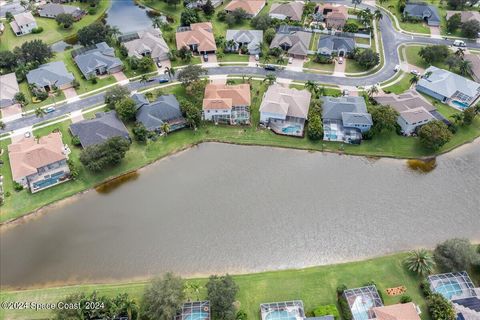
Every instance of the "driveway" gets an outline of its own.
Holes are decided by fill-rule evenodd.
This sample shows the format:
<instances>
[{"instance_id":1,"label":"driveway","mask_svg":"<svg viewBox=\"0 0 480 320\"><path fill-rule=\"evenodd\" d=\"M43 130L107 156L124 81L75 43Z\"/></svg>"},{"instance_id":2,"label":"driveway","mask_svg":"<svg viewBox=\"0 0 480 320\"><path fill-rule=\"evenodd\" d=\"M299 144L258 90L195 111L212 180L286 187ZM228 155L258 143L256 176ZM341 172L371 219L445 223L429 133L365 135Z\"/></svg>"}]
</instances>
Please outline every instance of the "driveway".
<instances>
[{"instance_id":1,"label":"driveway","mask_svg":"<svg viewBox=\"0 0 480 320\"><path fill-rule=\"evenodd\" d=\"M218 66L218 62L216 54L208 54L208 61L206 62L203 57L203 54L201 58L202 62L202 66L205 67L214 67Z\"/></svg>"},{"instance_id":2,"label":"driveway","mask_svg":"<svg viewBox=\"0 0 480 320\"><path fill-rule=\"evenodd\" d=\"M345 74L346 64L349 63L348 59L345 59L344 57L343 63L340 64L336 58L335 62L334 71L333 75L339 77L345 77Z\"/></svg>"},{"instance_id":3,"label":"driveway","mask_svg":"<svg viewBox=\"0 0 480 320\"><path fill-rule=\"evenodd\" d=\"M128 83L129 81L125 74L121 71L120 72L114 73L112 75L116 80L118 82L123 85L124 84Z\"/></svg>"},{"instance_id":4,"label":"driveway","mask_svg":"<svg viewBox=\"0 0 480 320\"><path fill-rule=\"evenodd\" d=\"M254 55L250 55L249 57L249 61L248 66L251 67L256 67L258 63L258 60L257 62Z\"/></svg>"},{"instance_id":5,"label":"driveway","mask_svg":"<svg viewBox=\"0 0 480 320\"><path fill-rule=\"evenodd\" d=\"M157 64L156 66L158 75L162 75L165 74L165 69L168 68L166 67L171 68L171 61L167 59L168 60L161 60L160 62L162 66L161 68L158 68Z\"/></svg>"},{"instance_id":6,"label":"driveway","mask_svg":"<svg viewBox=\"0 0 480 320\"><path fill-rule=\"evenodd\" d=\"M6 107L0 109L1 110L2 118L3 119L5 120L7 118L14 119L21 118L22 109L21 108L20 104L16 104Z\"/></svg>"},{"instance_id":7,"label":"driveway","mask_svg":"<svg viewBox=\"0 0 480 320\"><path fill-rule=\"evenodd\" d=\"M78 110L76 111L75 111L70 114L70 118L72 123L80 122L80 121L84 120L84 119L83 115L82 110Z\"/></svg>"},{"instance_id":8,"label":"driveway","mask_svg":"<svg viewBox=\"0 0 480 320\"><path fill-rule=\"evenodd\" d=\"M75 89L76 88L70 87L72 88L67 88L62 90L65 96L66 100L70 102L71 101L75 101L79 100L78 95Z\"/></svg>"},{"instance_id":9,"label":"driveway","mask_svg":"<svg viewBox=\"0 0 480 320\"><path fill-rule=\"evenodd\" d=\"M441 30L440 27L430 26L430 31L432 38L436 38L438 39L442 38L441 34Z\"/></svg>"},{"instance_id":10,"label":"driveway","mask_svg":"<svg viewBox=\"0 0 480 320\"><path fill-rule=\"evenodd\" d=\"M288 70L302 72L303 70L303 65L305 61L305 59L301 58L303 59L297 58L293 58L292 61L292 63L287 65L286 69Z\"/></svg>"}]
</instances>

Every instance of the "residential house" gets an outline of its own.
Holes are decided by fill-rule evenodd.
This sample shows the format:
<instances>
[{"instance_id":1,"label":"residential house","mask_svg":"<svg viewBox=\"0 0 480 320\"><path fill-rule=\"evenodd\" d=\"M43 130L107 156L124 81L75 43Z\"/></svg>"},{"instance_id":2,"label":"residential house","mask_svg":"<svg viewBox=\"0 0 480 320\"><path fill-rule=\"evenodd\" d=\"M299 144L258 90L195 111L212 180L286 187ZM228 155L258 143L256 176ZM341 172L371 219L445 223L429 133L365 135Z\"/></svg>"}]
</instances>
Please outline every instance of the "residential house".
<instances>
[{"instance_id":1,"label":"residential house","mask_svg":"<svg viewBox=\"0 0 480 320\"><path fill-rule=\"evenodd\" d=\"M227 4L224 10L228 13L234 11L238 9L242 9L246 12L249 17L254 17L260 13L260 12L266 4L266 0L233 0Z\"/></svg>"},{"instance_id":2,"label":"residential house","mask_svg":"<svg viewBox=\"0 0 480 320\"><path fill-rule=\"evenodd\" d=\"M15 104L15 99L14 101L15 94L19 92L19 88L15 73L8 73L10 74L0 75L0 108L7 107Z\"/></svg>"},{"instance_id":3,"label":"residential house","mask_svg":"<svg viewBox=\"0 0 480 320\"><path fill-rule=\"evenodd\" d=\"M294 21L302 21L302 19L304 4L303 2L295 1L297 2L279 3L274 3L272 4L268 15L272 18L283 20L287 19Z\"/></svg>"},{"instance_id":4,"label":"residential house","mask_svg":"<svg viewBox=\"0 0 480 320\"><path fill-rule=\"evenodd\" d=\"M157 29L151 28L152 29L143 30L130 35L124 44L128 51L128 55L131 56L136 57L140 59L146 56L150 57L156 62L158 62L169 59L169 48L162 36L161 31Z\"/></svg>"},{"instance_id":5,"label":"residential house","mask_svg":"<svg viewBox=\"0 0 480 320\"><path fill-rule=\"evenodd\" d=\"M130 141L129 132L114 110L106 112L100 112L95 114L95 118L83 120L70 125L70 132L80 140L80 144L84 148L88 147L92 145L100 144L113 137L122 137Z\"/></svg>"},{"instance_id":6,"label":"residential house","mask_svg":"<svg viewBox=\"0 0 480 320\"><path fill-rule=\"evenodd\" d=\"M159 96L155 102L149 102L143 94L134 94L132 97L136 103L137 112L136 117L137 122L143 124L147 130L163 133L163 126L166 122L169 127L169 132L181 129L186 126L186 121L182 115L179 103L174 94L165 95Z\"/></svg>"},{"instance_id":7,"label":"residential house","mask_svg":"<svg viewBox=\"0 0 480 320\"><path fill-rule=\"evenodd\" d=\"M227 30L226 37L226 47L227 51L233 52L237 52L241 47L246 47L250 55L255 55L261 53L261 47L263 39L263 30ZM233 46L228 44L231 42L234 42Z\"/></svg>"},{"instance_id":8,"label":"residential house","mask_svg":"<svg viewBox=\"0 0 480 320\"><path fill-rule=\"evenodd\" d=\"M303 31L296 31L284 32L279 29L276 34L270 45L270 48L280 48L287 52L292 57L304 59L308 55L310 42L312 37L312 33Z\"/></svg>"},{"instance_id":9,"label":"residential house","mask_svg":"<svg viewBox=\"0 0 480 320\"><path fill-rule=\"evenodd\" d=\"M362 133L369 130L373 124L371 115L367 111L366 104L363 97L333 97L327 96L322 98L323 102L322 111L322 115L324 131L324 140L329 141L342 141L348 143L360 143L362 138Z\"/></svg>"},{"instance_id":10,"label":"residential house","mask_svg":"<svg viewBox=\"0 0 480 320\"><path fill-rule=\"evenodd\" d=\"M452 16L456 14L460 14L461 22L462 23L464 23L471 20L475 20L479 22L480 22L480 12L476 11L447 11L446 19L449 20Z\"/></svg>"},{"instance_id":11,"label":"residential house","mask_svg":"<svg viewBox=\"0 0 480 320\"><path fill-rule=\"evenodd\" d=\"M54 3L48 3L38 8L38 13L40 17L51 18L55 19L58 15L63 14L68 14L72 15L73 19L76 21L80 20L85 14L85 11L78 7L73 6Z\"/></svg>"},{"instance_id":12,"label":"residential house","mask_svg":"<svg viewBox=\"0 0 480 320\"><path fill-rule=\"evenodd\" d=\"M305 122L308 117L308 113L311 100L311 93L307 90L300 90L284 87L278 84L273 84L268 88L263 97L260 107L260 123L264 124L276 133L286 135L303 136Z\"/></svg>"},{"instance_id":13,"label":"residential house","mask_svg":"<svg viewBox=\"0 0 480 320\"><path fill-rule=\"evenodd\" d=\"M445 70L432 66L425 70L424 76L419 80L416 87L417 91L424 93L444 103L450 104L452 106L461 110L465 109L474 103L480 96L480 84L456 74L446 70Z\"/></svg>"},{"instance_id":14,"label":"residential house","mask_svg":"<svg viewBox=\"0 0 480 320\"><path fill-rule=\"evenodd\" d=\"M464 54L464 60L470 61L471 65L471 70L470 74L475 81L480 83L480 55L474 54Z\"/></svg>"},{"instance_id":15,"label":"residential house","mask_svg":"<svg viewBox=\"0 0 480 320\"><path fill-rule=\"evenodd\" d=\"M213 28L211 22L204 22L200 23L195 23L190 25L190 27L181 27L177 30L176 35L176 41L177 49L179 50L184 47L188 48L193 52L203 54L211 53L215 53L217 49L213 32Z\"/></svg>"},{"instance_id":16,"label":"residential house","mask_svg":"<svg viewBox=\"0 0 480 320\"><path fill-rule=\"evenodd\" d=\"M31 33L33 29L37 28L37 24L31 12L22 12L24 13L20 13L13 16L13 21L9 23L11 27L16 36L20 36L25 35Z\"/></svg>"},{"instance_id":17,"label":"residential house","mask_svg":"<svg viewBox=\"0 0 480 320\"><path fill-rule=\"evenodd\" d=\"M123 69L123 64L121 60L115 56L115 50L106 43L104 41L93 46L83 48L72 51L72 57L80 70L86 79L90 79L101 75L119 72Z\"/></svg>"},{"instance_id":18,"label":"residential house","mask_svg":"<svg viewBox=\"0 0 480 320\"><path fill-rule=\"evenodd\" d=\"M29 189L33 193L67 181L70 175L70 171L67 162L67 156L60 132L54 132L37 140L35 137L24 138L17 142L10 144L8 148L12 177L14 181Z\"/></svg>"},{"instance_id":19,"label":"residential house","mask_svg":"<svg viewBox=\"0 0 480 320\"><path fill-rule=\"evenodd\" d=\"M325 3L316 7L316 13L321 15L325 24L328 29L334 29L341 30L345 25L348 19L348 9L346 6L329 3Z\"/></svg>"},{"instance_id":20,"label":"residential house","mask_svg":"<svg viewBox=\"0 0 480 320\"><path fill-rule=\"evenodd\" d=\"M192 9L202 9L202 8L207 2L207 0L190 0L186 5L186 7ZM216 8L223 4L223 0L212 0L211 2L214 8Z\"/></svg>"},{"instance_id":21,"label":"residential house","mask_svg":"<svg viewBox=\"0 0 480 320\"><path fill-rule=\"evenodd\" d=\"M397 123L399 124L404 135L410 135L414 133L423 125L431 121L436 119L444 121L445 119L437 112L435 107L419 94L413 90L409 90L409 91L399 95L392 94L376 96L374 99L380 104L386 106L390 106L400 114L397 119Z\"/></svg>"},{"instance_id":22,"label":"residential house","mask_svg":"<svg viewBox=\"0 0 480 320\"><path fill-rule=\"evenodd\" d=\"M64 89L72 87L75 79L73 74L68 71L63 61L56 61L41 65L36 69L29 71L26 76L27 81L30 85L34 85L36 88L41 89L48 91L55 89L53 88Z\"/></svg>"},{"instance_id":23,"label":"residential house","mask_svg":"<svg viewBox=\"0 0 480 320\"><path fill-rule=\"evenodd\" d=\"M403 12L404 17L412 17L425 22L429 26L440 26L441 19L437 9L435 6L427 4L428 3L407 3Z\"/></svg>"},{"instance_id":24,"label":"residential house","mask_svg":"<svg viewBox=\"0 0 480 320\"><path fill-rule=\"evenodd\" d=\"M351 53L352 53L355 48L355 42L353 38L333 35L321 35L318 43L318 47L317 52L322 55L326 56L330 56L337 55L341 57L346 56Z\"/></svg>"},{"instance_id":25,"label":"residential house","mask_svg":"<svg viewBox=\"0 0 480 320\"><path fill-rule=\"evenodd\" d=\"M231 85L219 84L208 84L205 89L202 111L202 116L204 120L216 122L214 123L222 122L230 124L248 124L250 121L250 110L251 100L250 85L248 84Z\"/></svg>"},{"instance_id":26,"label":"residential house","mask_svg":"<svg viewBox=\"0 0 480 320\"><path fill-rule=\"evenodd\" d=\"M401 304L401 303L393 305L377 307L373 308L373 312L376 320L421 320L419 315L420 311L414 303L410 302L409 303Z\"/></svg>"}]
</instances>

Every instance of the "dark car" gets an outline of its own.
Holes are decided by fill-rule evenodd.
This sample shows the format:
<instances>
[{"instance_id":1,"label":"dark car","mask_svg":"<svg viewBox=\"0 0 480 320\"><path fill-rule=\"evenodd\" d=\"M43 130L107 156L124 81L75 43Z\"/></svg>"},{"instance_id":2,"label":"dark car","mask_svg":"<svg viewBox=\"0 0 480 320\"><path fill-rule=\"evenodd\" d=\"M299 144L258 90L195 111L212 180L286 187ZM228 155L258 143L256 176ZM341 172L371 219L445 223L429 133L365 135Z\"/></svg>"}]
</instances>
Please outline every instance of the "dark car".
<instances>
[{"instance_id":1,"label":"dark car","mask_svg":"<svg viewBox=\"0 0 480 320\"><path fill-rule=\"evenodd\" d=\"M170 79L166 76L162 76L164 77L160 77L158 81L160 83L166 83L170 81Z\"/></svg>"},{"instance_id":2,"label":"dark car","mask_svg":"<svg viewBox=\"0 0 480 320\"><path fill-rule=\"evenodd\" d=\"M266 70L275 71L276 69L277 68L273 65L265 65L264 69Z\"/></svg>"}]
</instances>

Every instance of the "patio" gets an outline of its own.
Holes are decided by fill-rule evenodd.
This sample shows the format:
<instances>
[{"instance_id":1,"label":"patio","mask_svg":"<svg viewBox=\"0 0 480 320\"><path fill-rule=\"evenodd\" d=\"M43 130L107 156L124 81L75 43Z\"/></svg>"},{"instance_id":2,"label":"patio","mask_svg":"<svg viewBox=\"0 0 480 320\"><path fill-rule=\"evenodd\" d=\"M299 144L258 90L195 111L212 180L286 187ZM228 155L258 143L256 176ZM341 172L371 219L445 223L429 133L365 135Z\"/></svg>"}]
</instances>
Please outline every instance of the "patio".
<instances>
[{"instance_id":1,"label":"patio","mask_svg":"<svg viewBox=\"0 0 480 320\"><path fill-rule=\"evenodd\" d=\"M432 291L439 293L447 299L452 301L458 299L473 297L477 296L474 285L467 272L463 271L464 272L448 273L433 275L429 276L428 279Z\"/></svg>"},{"instance_id":2,"label":"patio","mask_svg":"<svg viewBox=\"0 0 480 320\"><path fill-rule=\"evenodd\" d=\"M323 125L324 127L324 136L323 140L328 141L336 141L350 143L360 143L362 136L361 132L357 129L353 128L345 128L341 121L329 120L325 120Z\"/></svg>"},{"instance_id":3,"label":"patio","mask_svg":"<svg viewBox=\"0 0 480 320\"><path fill-rule=\"evenodd\" d=\"M383 303L375 286L375 285L358 288L345 290L344 295L348 303L354 320L367 320L376 318L373 308L378 307L382 307Z\"/></svg>"},{"instance_id":4,"label":"patio","mask_svg":"<svg viewBox=\"0 0 480 320\"><path fill-rule=\"evenodd\" d=\"M261 316L262 320L304 320L305 316L303 302L299 300L293 301L277 302L261 304L260 306Z\"/></svg>"},{"instance_id":5,"label":"patio","mask_svg":"<svg viewBox=\"0 0 480 320\"><path fill-rule=\"evenodd\" d=\"M175 317L175 320L210 320L211 317L209 301L196 301L192 302L188 302L184 304Z\"/></svg>"},{"instance_id":6,"label":"patio","mask_svg":"<svg viewBox=\"0 0 480 320\"><path fill-rule=\"evenodd\" d=\"M289 121L288 116L286 120L272 119L269 120L268 126L272 131L278 134L282 135L302 137L304 133L304 122Z\"/></svg>"}]
</instances>

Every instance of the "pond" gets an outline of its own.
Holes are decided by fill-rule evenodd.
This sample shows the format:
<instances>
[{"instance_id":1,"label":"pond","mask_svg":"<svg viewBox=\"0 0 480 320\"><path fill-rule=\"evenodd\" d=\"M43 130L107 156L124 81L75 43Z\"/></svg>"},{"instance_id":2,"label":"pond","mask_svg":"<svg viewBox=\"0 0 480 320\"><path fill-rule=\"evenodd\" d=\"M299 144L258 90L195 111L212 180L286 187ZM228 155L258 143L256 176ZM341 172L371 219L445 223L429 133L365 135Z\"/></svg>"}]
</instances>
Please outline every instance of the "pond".
<instances>
[{"instance_id":1,"label":"pond","mask_svg":"<svg viewBox=\"0 0 480 320\"><path fill-rule=\"evenodd\" d=\"M125 33L133 32L146 29L147 28L152 27L152 23L151 19L147 15L147 10L136 5L133 0L111 0L111 6L107 12L107 23L112 26L115 26L119 28L120 32Z\"/></svg>"}]
</instances>

